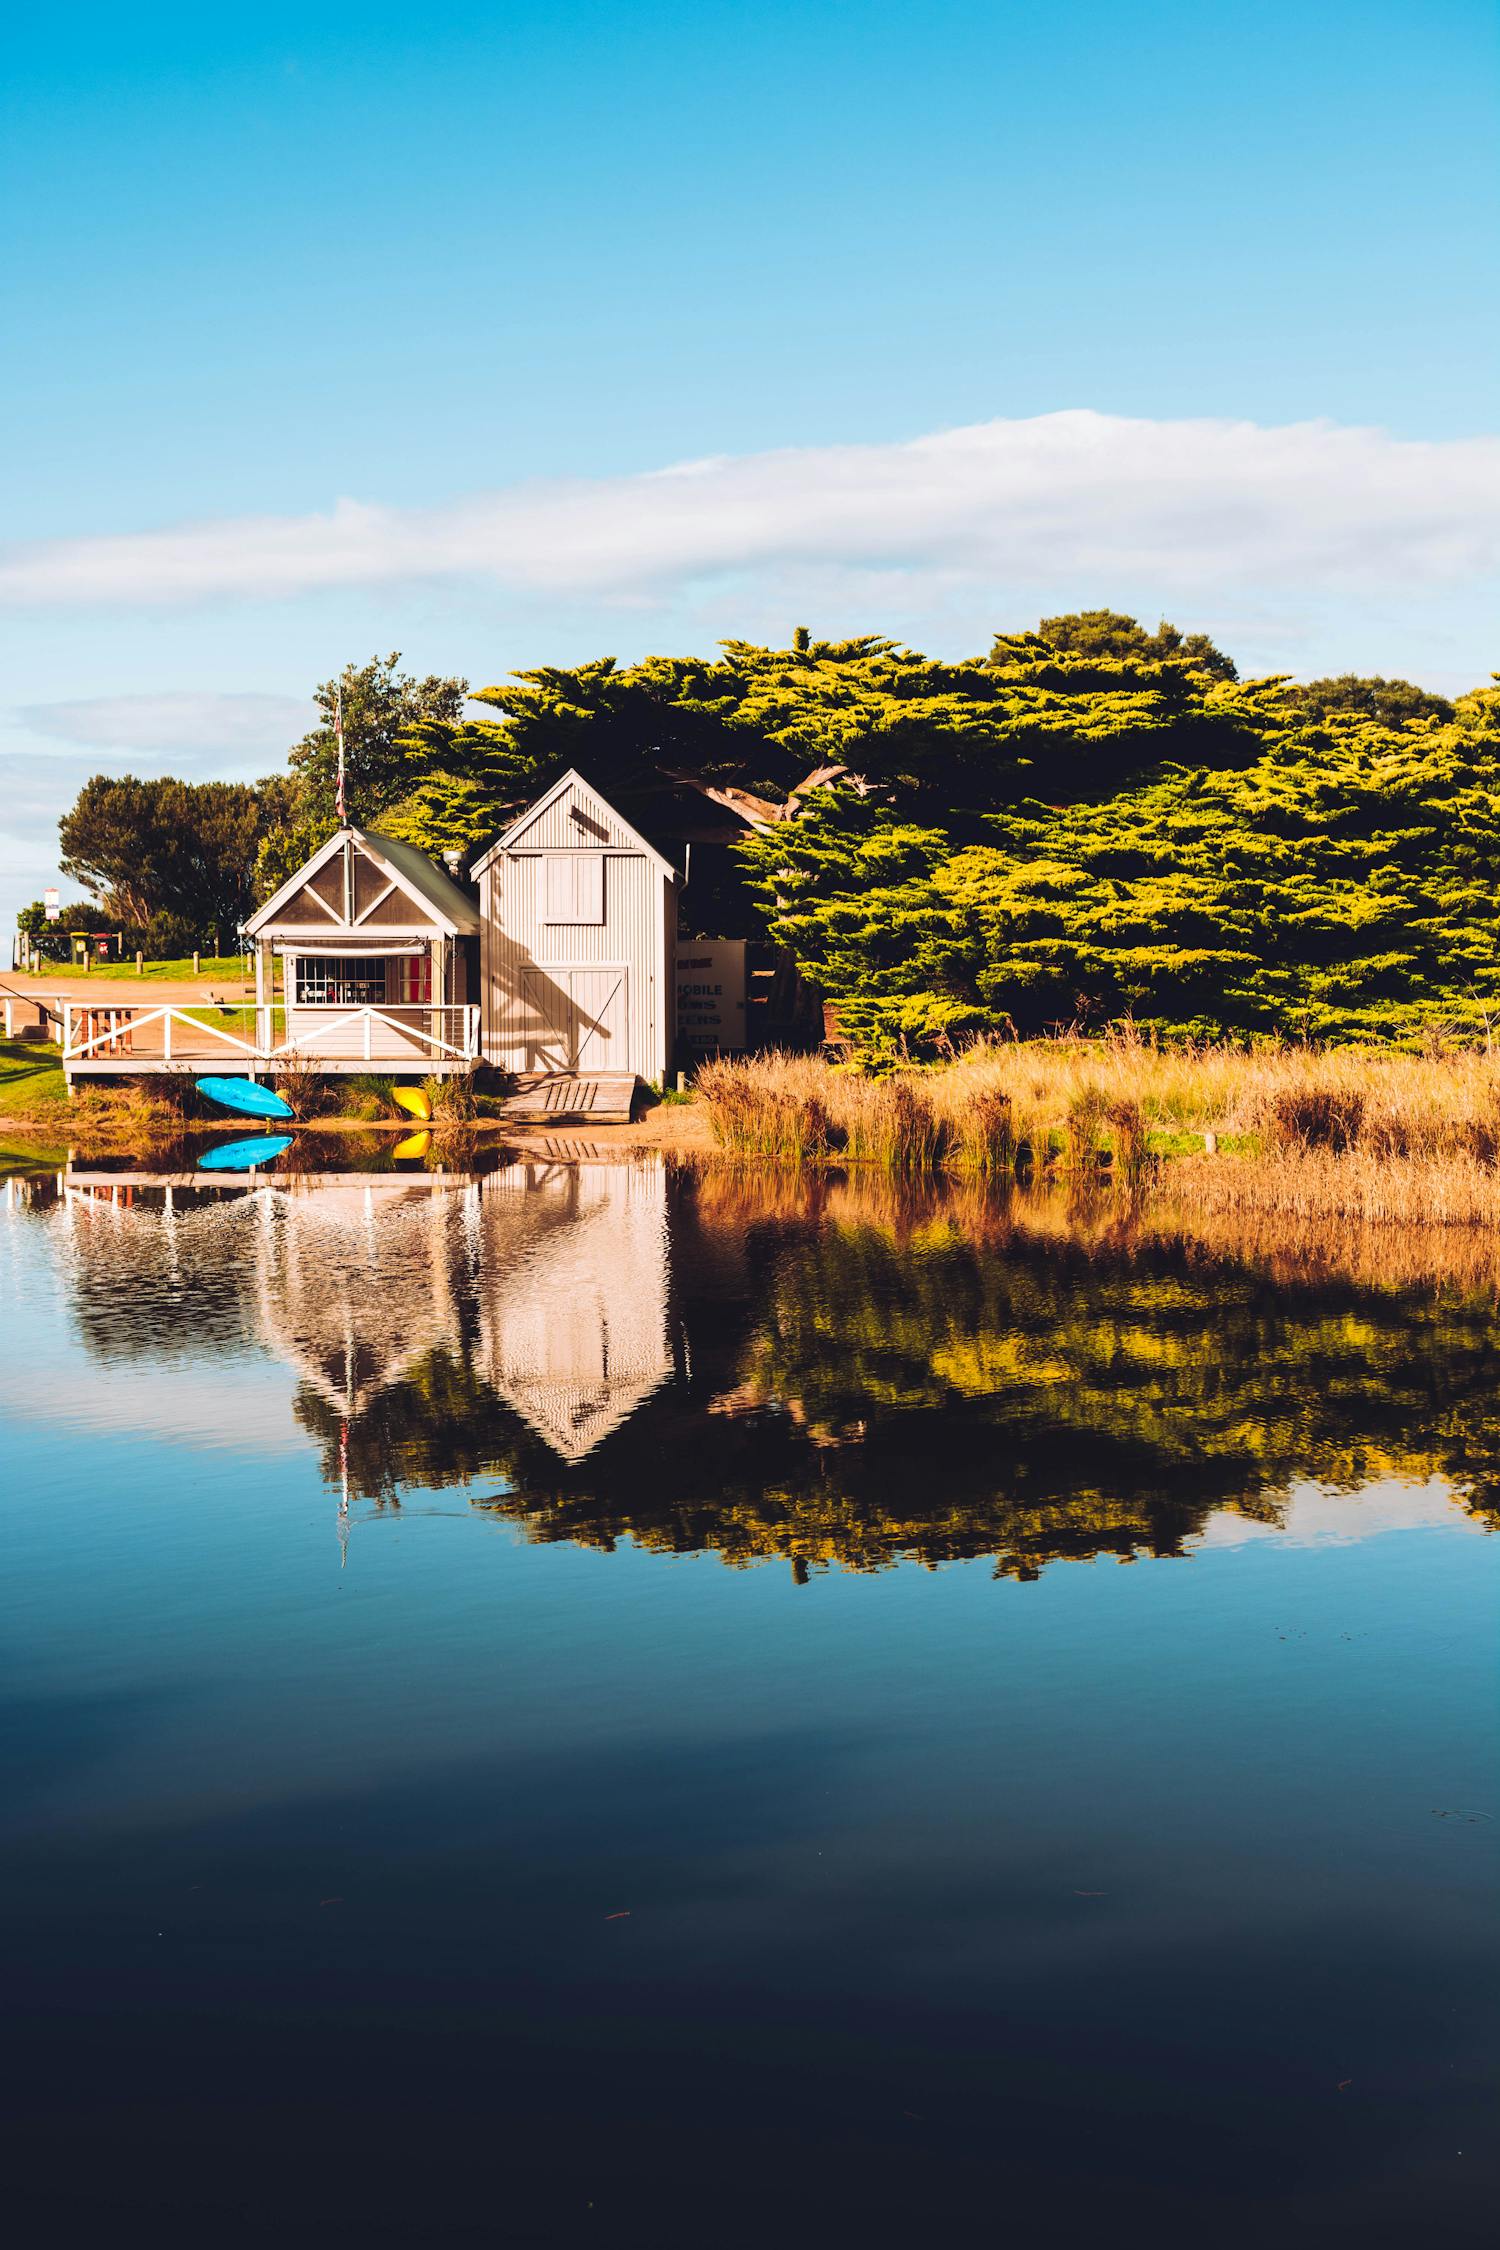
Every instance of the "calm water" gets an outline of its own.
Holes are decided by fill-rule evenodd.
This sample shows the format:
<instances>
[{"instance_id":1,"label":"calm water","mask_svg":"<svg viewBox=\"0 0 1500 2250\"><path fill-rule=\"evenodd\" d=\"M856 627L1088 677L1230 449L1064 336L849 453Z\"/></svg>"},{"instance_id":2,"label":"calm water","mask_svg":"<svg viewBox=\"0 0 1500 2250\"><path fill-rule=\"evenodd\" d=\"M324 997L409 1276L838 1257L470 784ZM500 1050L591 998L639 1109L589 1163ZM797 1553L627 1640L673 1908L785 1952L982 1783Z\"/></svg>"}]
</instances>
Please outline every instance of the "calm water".
<instances>
[{"instance_id":1,"label":"calm water","mask_svg":"<svg viewBox=\"0 0 1500 2250\"><path fill-rule=\"evenodd\" d=\"M659 2244L924 2242L1463 2243L1490 2239L1500 1986L1495 1910L1500 1312L1489 1299L1266 1275L1070 1227L1066 1214L609 1166L500 1165L478 1180L407 1171L204 1186L89 1173L10 1183L0 1221L5 1574L3 1931L11 2124L6 2203L36 2241L147 2219L158 2236Z\"/></svg>"}]
</instances>

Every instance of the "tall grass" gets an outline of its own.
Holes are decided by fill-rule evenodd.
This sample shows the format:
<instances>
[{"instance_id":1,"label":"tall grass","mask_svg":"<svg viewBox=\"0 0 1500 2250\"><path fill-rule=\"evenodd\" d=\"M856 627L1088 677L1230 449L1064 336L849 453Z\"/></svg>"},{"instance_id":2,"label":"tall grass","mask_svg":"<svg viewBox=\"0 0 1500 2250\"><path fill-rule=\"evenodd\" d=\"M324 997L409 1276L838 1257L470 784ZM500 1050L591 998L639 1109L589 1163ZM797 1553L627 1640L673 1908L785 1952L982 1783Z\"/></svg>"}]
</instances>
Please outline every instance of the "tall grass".
<instances>
[{"instance_id":1,"label":"tall grass","mask_svg":"<svg viewBox=\"0 0 1500 2250\"><path fill-rule=\"evenodd\" d=\"M867 1077L807 1056L772 1054L741 1061L717 1061L702 1066L696 1083L721 1146L735 1155L795 1163L815 1162L830 1156L904 1176L948 1170L979 1177L1035 1174L1061 1161L1081 1170L1124 1159L1133 1178L1147 1162L1147 1134L1139 1103L1114 1095L1092 1079L1064 1089L1059 1100L1046 1085L1011 1083L967 1060L941 1068Z\"/></svg>"},{"instance_id":2,"label":"tall grass","mask_svg":"<svg viewBox=\"0 0 1500 2250\"><path fill-rule=\"evenodd\" d=\"M870 1079L811 1057L775 1055L705 1066L697 1081L718 1140L731 1153L798 1164L833 1156L900 1174L949 1169L977 1176L1041 1177L1053 1171L1142 1182L1170 1154L1174 1191L1217 1209L1248 1201L1304 1217L1335 1210L1376 1223L1424 1217L1441 1224L1479 1224L1500 1213L1500 1058L1480 1049L1422 1056L1363 1049L1158 1047L1127 1030L1105 1038L979 1044L942 1066Z\"/></svg>"}]
</instances>

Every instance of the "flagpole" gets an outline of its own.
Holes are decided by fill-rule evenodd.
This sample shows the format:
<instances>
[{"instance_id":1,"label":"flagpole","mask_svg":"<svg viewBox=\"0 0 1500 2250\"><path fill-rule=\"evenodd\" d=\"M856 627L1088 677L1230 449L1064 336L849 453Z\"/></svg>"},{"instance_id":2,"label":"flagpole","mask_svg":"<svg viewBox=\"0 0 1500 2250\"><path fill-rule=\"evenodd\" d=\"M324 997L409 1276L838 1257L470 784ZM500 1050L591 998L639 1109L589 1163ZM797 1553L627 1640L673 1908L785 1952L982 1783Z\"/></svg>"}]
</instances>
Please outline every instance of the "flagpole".
<instances>
[{"instance_id":1,"label":"flagpole","mask_svg":"<svg viewBox=\"0 0 1500 2250\"><path fill-rule=\"evenodd\" d=\"M345 753L342 708L342 683L336 689L335 712L335 726L337 761L336 808L339 824L345 826L347 819L345 778Z\"/></svg>"}]
</instances>

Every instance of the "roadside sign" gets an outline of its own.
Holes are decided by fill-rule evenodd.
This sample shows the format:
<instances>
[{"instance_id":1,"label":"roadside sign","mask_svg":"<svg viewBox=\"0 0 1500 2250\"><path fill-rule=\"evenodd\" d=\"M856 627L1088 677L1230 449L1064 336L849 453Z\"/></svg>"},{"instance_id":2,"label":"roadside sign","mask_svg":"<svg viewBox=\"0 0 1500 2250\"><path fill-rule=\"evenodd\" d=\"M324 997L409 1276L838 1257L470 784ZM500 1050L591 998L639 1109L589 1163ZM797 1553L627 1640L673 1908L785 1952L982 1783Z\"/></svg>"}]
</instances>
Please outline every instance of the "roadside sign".
<instances>
[{"instance_id":1,"label":"roadside sign","mask_svg":"<svg viewBox=\"0 0 1500 2250\"><path fill-rule=\"evenodd\" d=\"M676 960L677 1032L680 1043L696 1052L742 1051L746 1045L746 991L745 940L680 941Z\"/></svg>"}]
</instances>

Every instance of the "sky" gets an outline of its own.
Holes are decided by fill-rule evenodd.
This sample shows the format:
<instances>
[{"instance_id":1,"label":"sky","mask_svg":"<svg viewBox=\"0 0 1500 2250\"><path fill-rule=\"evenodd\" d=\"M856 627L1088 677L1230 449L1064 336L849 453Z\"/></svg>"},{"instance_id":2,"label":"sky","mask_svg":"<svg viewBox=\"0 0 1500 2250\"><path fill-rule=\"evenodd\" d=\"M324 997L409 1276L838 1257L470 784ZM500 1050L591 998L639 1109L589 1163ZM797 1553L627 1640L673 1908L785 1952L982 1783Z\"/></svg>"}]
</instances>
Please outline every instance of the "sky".
<instances>
[{"instance_id":1,"label":"sky","mask_svg":"<svg viewBox=\"0 0 1500 2250\"><path fill-rule=\"evenodd\" d=\"M529 664L709 648L718 638L878 632L951 656L1057 609L1106 605L1212 632L1248 672L1386 671L1455 690L1499 666L1500 13L1490 0L1220 0L1218 5L852 0L454 6L92 6L11 21L0 98L0 928L55 875L55 822L91 771L248 777L276 767L309 720L312 685L376 651L486 686Z\"/></svg>"}]
</instances>

